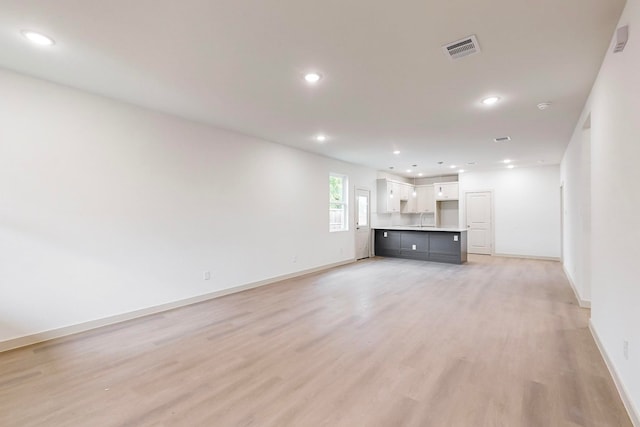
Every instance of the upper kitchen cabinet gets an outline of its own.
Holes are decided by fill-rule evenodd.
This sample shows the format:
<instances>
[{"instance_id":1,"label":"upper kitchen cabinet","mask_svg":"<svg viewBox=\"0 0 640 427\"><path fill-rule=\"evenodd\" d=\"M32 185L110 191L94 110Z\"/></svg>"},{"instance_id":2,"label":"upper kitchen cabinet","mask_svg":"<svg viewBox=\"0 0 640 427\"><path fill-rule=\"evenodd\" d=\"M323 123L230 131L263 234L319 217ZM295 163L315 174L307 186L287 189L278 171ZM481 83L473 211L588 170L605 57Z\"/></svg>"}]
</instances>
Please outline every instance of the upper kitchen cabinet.
<instances>
[{"instance_id":1,"label":"upper kitchen cabinet","mask_svg":"<svg viewBox=\"0 0 640 427\"><path fill-rule=\"evenodd\" d=\"M401 192L400 185L402 184L384 179L377 179L377 201L378 213L400 213L400 208Z\"/></svg>"},{"instance_id":2,"label":"upper kitchen cabinet","mask_svg":"<svg viewBox=\"0 0 640 427\"><path fill-rule=\"evenodd\" d=\"M416 187L409 185L405 185L408 189L408 200L401 200L401 213L410 214L418 213L417 206L417 196Z\"/></svg>"},{"instance_id":3,"label":"upper kitchen cabinet","mask_svg":"<svg viewBox=\"0 0 640 427\"><path fill-rule=\"evenodd\" d=\"M446 183L437 183L433 184L434 188L435 196L435 200L459 200L459 187L458 182L448 182Z\"/></svg>"},{"instance_id":4,"label":"upper kitchen cabinet","mask_svg":"<svg viewBox=\"0 0 640 427\"><path fill-rule=\"evenodd\" d=\"M400 195L400 200L403 201L407 201L410 199L411 195L413 192L413 188L414 187L409 184L398 183Z\"/></svg>"},{"instance_id":5,"label":"upper kitchen cabinet","mask_svg":"<svg viewBox=\"0 0 640 427\"><path fill-rule=\"evenodd\" d=\"M435 212L435 206L434 185L420 185L416 187L416 213L431 213Z\"/></svg>"}]
</instances>

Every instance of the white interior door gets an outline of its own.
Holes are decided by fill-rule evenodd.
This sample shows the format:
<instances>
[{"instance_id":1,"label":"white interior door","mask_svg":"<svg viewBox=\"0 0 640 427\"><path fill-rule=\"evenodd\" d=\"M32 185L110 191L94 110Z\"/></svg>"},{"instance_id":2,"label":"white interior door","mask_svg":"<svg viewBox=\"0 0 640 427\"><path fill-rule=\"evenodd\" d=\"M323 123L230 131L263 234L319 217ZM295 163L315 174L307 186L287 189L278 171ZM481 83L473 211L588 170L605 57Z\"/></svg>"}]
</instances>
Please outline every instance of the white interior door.
<instances>
[{"instance_id":1,"label":"white interior door","mask_svg":"<svg viewBox=\"0 0 640 427\"><path fill-rule=\"evenodd\" d=\"M492 193L488 191L484 192L466 192L466 219L468 231L467 242L468 247L467 249L468 253L481 254L492 254L493 240L492 207Z\"/></svg>"},{"instance_id":2,"label":"white interior door","mask_svg":"<svg viewBox=\"0 0 640 427\"><path fill-rule=\"evenodd\" d=\"M356 221L356 259L370 258L370 244L371 240L370 225L370 194L369 190L360 189L356 189L356 207L355 211Z\"/></svg>"}]
</instances>

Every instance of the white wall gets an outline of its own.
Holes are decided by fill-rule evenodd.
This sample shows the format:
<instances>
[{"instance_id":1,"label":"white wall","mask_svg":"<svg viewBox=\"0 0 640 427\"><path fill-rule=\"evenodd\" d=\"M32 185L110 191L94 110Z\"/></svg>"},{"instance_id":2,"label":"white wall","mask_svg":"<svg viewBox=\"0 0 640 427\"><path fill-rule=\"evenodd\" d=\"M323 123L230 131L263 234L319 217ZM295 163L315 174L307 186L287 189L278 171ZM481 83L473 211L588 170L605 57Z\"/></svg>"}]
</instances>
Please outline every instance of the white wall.
<instances>
[{"instance_id":1,"label":"white wall","mask_svg":"<svg viewBox=\"0 0 640 427\"><path fill-rule=\"evenodd\" d=\"M576 169L581 167L574 144L579 141L582 124L591 114L591 260L575 259L577 263L591 262L591 305L592 325L615 372L636 417L640 419L640 291L640 228L638 222L640 207L640 168L638 164L640 151L640 0L628 0L619 25L630 25L630 38L624 52L613 55L611 46L578 124L563 164L563 176L579 176L584 172ZM629 343L629 360L623 356L623 343L626 339ZM570 240L565 242L565 247L576 243Z\"/></svg>"},{"instance_id":2,"label":"white wall","mask_svg":"<svg viewBox=\"0 0 640 427\"><path fill-rule=\"evenodd\" d=\"M494 221L494 253L501 255L526 256L553 258L560 258L560 214L559 165L539 167L506 169L483 172L468 172L459 176L460 194L460 224L465 226L465 193L472 191L493 191Z\"/></svg>"},{"instance_id":3,"label":"white wall","mask_svg":"<svg viewBox=\"0 0 640 427\"><path fill-rule=\"evenodd\" d=\"M0 70L0 289L0 341L125 313L303 270L350 260L354 257L354 232L330 233L328 229L328 174L334 172L349 175L351 185L371 188L374 205L376 171L158 113ZM206 269L214 274L211 281L202 280Z\"/></svg>"},{"instance_id":4,"label":"white wall","mask_svg":"<svg viewBox=\"0 0 640 427\"><path fill-rule=\"evenodd\" d=\"M579 123L572 139L565 153L561 166L561 180L564 200L563 205L563 257L564 269L572 284L582 305L589 305L591 298L591 262L591 205L591 128L584 129L583 123Z\"/></svg>"}]
</instances>

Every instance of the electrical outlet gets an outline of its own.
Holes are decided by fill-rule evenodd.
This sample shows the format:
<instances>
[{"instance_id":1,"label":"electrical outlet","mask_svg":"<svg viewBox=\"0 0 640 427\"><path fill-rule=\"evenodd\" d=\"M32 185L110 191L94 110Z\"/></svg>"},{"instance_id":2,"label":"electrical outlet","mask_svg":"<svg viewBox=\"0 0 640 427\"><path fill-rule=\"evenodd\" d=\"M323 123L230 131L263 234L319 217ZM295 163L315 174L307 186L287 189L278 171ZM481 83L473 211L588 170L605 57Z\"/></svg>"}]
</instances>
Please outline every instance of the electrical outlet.
<instances>
[{"instance_id":1,"label":"electrical outlet","mask_svg":"<svg viewBox=\"0 0 640 427\"><path fill-rule=\"evenodd\" d=\"M211 272L209 271L205 271L203 274L203 279L206 280L210 280L211 278Z\"/></svg>"},{"instance_id":2,"label":"electrical outlet","mask_svg":"<svg viewBox=\"0 0 640 427\"><path fill-rule=\"evenodd\" d=\"M413 251L417 250L417 247L414 243L412 246L412 250L415 250Z\"/></svg>"},{"instance_id":3,"label":"electrical outlet","mask_svg":"<svg viewBox=\"0 0 640 427\"><path fill-rule=\"evenodd\" d=\"M629 343L627 340L623 340L623 355L625 359L625 360L629 360Z\"/></svg>"}]
</instances>

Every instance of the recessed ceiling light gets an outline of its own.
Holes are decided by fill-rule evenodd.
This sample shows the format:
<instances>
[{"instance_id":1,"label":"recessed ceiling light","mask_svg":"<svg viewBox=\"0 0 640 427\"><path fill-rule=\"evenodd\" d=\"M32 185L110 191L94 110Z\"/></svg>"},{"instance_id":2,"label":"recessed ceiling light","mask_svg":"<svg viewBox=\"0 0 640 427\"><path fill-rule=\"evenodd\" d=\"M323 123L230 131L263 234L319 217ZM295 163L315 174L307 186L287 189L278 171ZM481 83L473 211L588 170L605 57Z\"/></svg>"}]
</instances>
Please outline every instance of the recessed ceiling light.
<instances>
[{"instance_id":1,"label":"recessed ceiling light","mask_svg":"<svg viewBox=\"0 0 640 427\"><path fill-rule=\"evenodd\" d=\"M29 30L22 30L21 33L26 39L35 44L43 46L51 46L55 44L55 41L51 38L41 33Z\"/></svg>"},{"instance_id":2,"label":"recessed ceiling light","mask_svg":"<svg viewBox=\"0 0 640 427\"><path fill-rule=\"evenodd\" d=\"M466 171L464 169L460 169L459 168L458 173L463 173Z\"/></svg>"},{"instance_id":3,"label":"recessed ceiling light","mask_svg":"<svg viewBox=\"0 0 640 427\"><path fill-rule=\"evenodd\" d=\"M475 162L467 162L467 165L474 165L477 163Z\"/></svg>"},{"instance_id":4,"label":"recessed ceiling light","mask_svg":"<svg viewBox=\"0 0 640 427\"><path fill-rule=\"evenodd\" d=\"M423 173L418 173L418 176L421 177L423 176Z\"/></svg>"},{"instance_id":5,"label":"recessed ceiling light","mask_svg":"<svg viewBox=\"0 0 640 427\"><path fill-rule=\"evenodd\" d=\"M488 106L496 104L500 99L500 97L496 96L492 96L482 99L481 103Z\"/></svg>"},{"instance_id":6,"label":"recessed ceiling light","mask_svg":"<svg viewBox=\"0 0 640 427\"><path fill-rule=\"evenodd\" d=\"M322 134L320 134L315 137L315 139L319 142L325 142L327 140L327 136Z\"/></svg>"},{"instance_id":7,"label":"recessed ceiling light","mask_svg":"<svg viewBox=\"0 0 640 427\"><path fill-rule=\"evenodd\" d=\"M510 169L516 168L515 167L515 166L511 164L506 167Z\"/></svg>"},{"instance_id":8,"label":"recessed ceiling light","mask_svg":"<svg viewBox=\"0 0 640 427\"><path fill-rule=\"evenodd\" d=\"M394 152L393 150L393 154L398 155L400 154L400 151L399 150L395 150Z\"/></svg>"},{"instance_id":9,"label":"recessed ceiling light","mask_svg":"<svg viewBox=\"0 0 640 427\"><path fill-rule=\"evenodd\" d=\"M307 73L304 77L305 81L310 84L314 84L318 82L321 78L321 75L317 73L313 72L311 73Z\"/></svg>"},{"instance_id":10,"label":"recessed ceiling light","mask_svg":"<svg viewBox=\"0 0 640 427\"><path fill-rule=\"evenodd\" d=\"M407 173L411 173L413 171L411 169L407 169L406 171Z\"/></svg>"},{"instance_id":11,"label":"recessed ceiling light","mask_svg":"<svg viewBox=\"0 0 640 427\"><path fill-rule=\"evenodd\" d=\"M503 163L507 164L511 163L512 160L508 159L504 159L506 160L503 160Z\"/></svg>"},{"instance_id":12,"label":"recessed ceiling light","mask_svg":"<svg viewBox=\"0 0 640 427\"><path fill-rule=\"evenodd\" d=\"M454 165L450 165L451 170L452 169L454 169L458 166Z\"/></svg>"}]
</instances>

